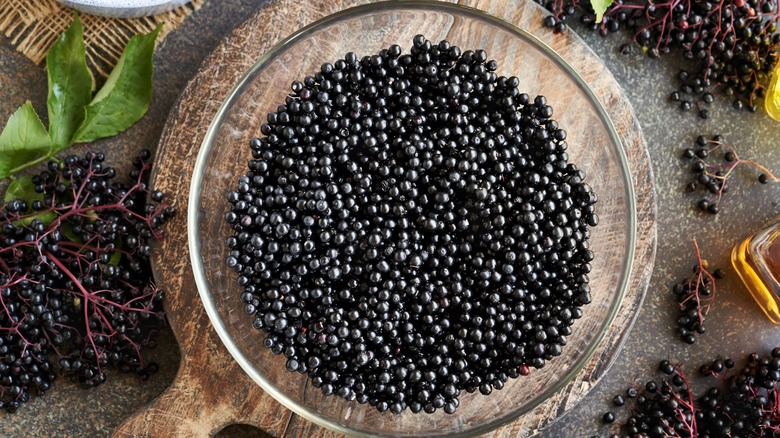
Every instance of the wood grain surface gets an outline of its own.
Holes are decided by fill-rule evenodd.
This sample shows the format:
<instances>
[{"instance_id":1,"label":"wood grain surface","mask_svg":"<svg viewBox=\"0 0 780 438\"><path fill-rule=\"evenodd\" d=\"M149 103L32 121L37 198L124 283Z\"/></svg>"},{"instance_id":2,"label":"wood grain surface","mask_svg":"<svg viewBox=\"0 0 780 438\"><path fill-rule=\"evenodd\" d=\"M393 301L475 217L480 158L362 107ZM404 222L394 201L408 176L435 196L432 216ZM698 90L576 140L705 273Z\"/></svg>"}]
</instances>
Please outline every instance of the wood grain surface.
<instances>
[{"instance_id":1,"label":"wood grain surface","mask_svg":"<svg viewBox=\"0 0 780 438\"><path fill-rule=\"evenodd\" d=\"M242 423L255 425L273 437L326 437L337 435L293 414L268 395L244 373L223 345L204 311L195 285L187 244L186 210L192 171L205 132L228 92L261 55L292 31L339 10L370 2L366 0L318 0L307 2L292 0L276 0L270 2L231 34L209 57L200 71L191 81L170 114L157 151L155 187L173 195L180 214L168 225L168 235L153 259L157 281L168 291L168 317L181 349L182 362L175 381L160 397L131 417L115 431L115 436L130 437L211 436L229 424ZM530 436L573 407L608 370L610 361L628 333L643 299L654 263L656 238L655 200L650 163L640 128L629 103L616 81L591 50L572 31L557 36L541 25L545 11L533 2L524 0L462 0L457 3L483 10L527 30L549 45L580 73L607 110L624 145L630 164L637 201L637 245L629 287L615 321L595 354L585 367L564 389L527 415L486 435L490 437Z\"/></svg>"}]
</instances>

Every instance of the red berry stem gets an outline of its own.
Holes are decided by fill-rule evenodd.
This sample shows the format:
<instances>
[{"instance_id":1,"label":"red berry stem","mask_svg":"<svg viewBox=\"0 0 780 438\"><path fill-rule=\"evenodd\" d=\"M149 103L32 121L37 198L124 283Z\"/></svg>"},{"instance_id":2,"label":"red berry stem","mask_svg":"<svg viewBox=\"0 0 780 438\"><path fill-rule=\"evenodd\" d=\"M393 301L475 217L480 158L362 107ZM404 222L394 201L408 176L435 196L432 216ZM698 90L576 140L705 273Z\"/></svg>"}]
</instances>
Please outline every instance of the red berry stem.
<instances>
[{"instance_id":1,"label":"red berry stem","mask_svg":"<svg viewBox=\"0 0 780 438\"><path fill-rule=\"evenodd\" d=\"M93 387L106 381L106 368L136 372L143 380L158 367L144 362L142 351L155 345L154 336L157 328L165 322L161 301L164 294L151 284L150 251L149 240L163 237L162 226L176 211L163 200L163 194L148 187L145 181L151 166L148 150L134 161L130 182L126 184L114 182L115 169L103 165L104 154L90 152L82 159L71 155L61 162L50 162L48 170L32 178L35 193L23 186L23 199L11 200L0 213L0 378L0 407L14 413L30 396L33 388L39 396L50 389L55 376L51 359L56 358L62 373L79 381L83 387Z\"/></svg>"},{"instance_id":2,"label":"red berry stem","mask_svg":"<svg viewBox=\"0 0 780 438\"><path fill-rule=\"evenodd\" d=\"M692 295L686 301L694 297L700 303L696 308L700 325L704 323L704 317L708 312L713 302L716 289L714 283L715 277L707 271L705 264L701 256L700 250L697 242L694 238L693 242L695 249L698 267L697 272L693 274L689 280L695 286ZM700 293L700 289L708 283L712 284L712 292L703 297ZM681 309L685 306L681 302Z\"/></svg>"},{"instance_id":3,"label":"red berry stem","mask_svg":"<svg viewBox=\"0 0 780 438\"><path fill-rule=\"evenodd\" d=\"M674 412L677 418L684 426L684 430L688 431L690 437L698 437L698 432L696 418L697 408L691 390L691 388L680 364L675 366L674 375L679 377L683 383L682 388L683 392L683 396L673 389L669 392L676 401L686 409L678 409Z\"/></svg>"},{"instance_id":4,"label":"red berry stem","mask_svg":"<svg viewBox=\"0 0 780 438\"><path fill-rule=\"evenodd\" d=\"M581 12L580 21L603 36L626 29L634 42L652 59L673 52L680 53L693 70L681 70L678 77L680 82L678 90L671 93L671 101L678 103L681 111L690 111L696 107L701 118L709 118L710 111L700 105L713 103L713 93L722 94L731 98L736 109L746 108L753 112L758 110L757 100L764 97L770 73L777 60L780 37L776 32L780 14L777 0L674 0L658 2L643 0L616 0L607 9L601 21L597 23L590 3L577 0L558 0L552 1L536 0L546 6L554 15L545 17L544 24L559 33L566 28L565 20L576 13L578 7ZM625 43L620 50L624 53L631 53L631 46Z\"/></svg>"},{"instance_id":5,"label":"red berry stem","mask_svg":"<svg viewBox=\"0 0 780 438\"><path fill-rule=\"evenodd\" d=\"M720 206L723 195L730 190L734 169L741 165L749 166L759 170L758 181L763 184L780 181L768 168L755 161L739 157L735 147L723 140L721 136L715 136L710 140L702 136L696 138L696 148L689 148L684 151L683 157L696 160L691 169L695 179L687 185L690 192L705 190L707 194L696 203L700 209L710 213L717 214L720 210ZM723 156L720 162L712 161L715 156Z\"/></svg>"},{"instance_id":6,"label":"red berry stem","mask_svg":"<svg viewBox=\"0 0 780 438\"><path fill-rule=\"evenodd\" d=\"M722 270L715 270L713 274L707 269L708 265L701 255L698 243L693 241L697 262L693 269L693 273L685 280L674 285L673 291L679 304L680 313L678 317L678 333L684 341L690 344L695 343L695 333L702 334L705 330L704 323L707 315L713 303L716 291L715 280L723 276Z\"/></svg>"}]
</instances>

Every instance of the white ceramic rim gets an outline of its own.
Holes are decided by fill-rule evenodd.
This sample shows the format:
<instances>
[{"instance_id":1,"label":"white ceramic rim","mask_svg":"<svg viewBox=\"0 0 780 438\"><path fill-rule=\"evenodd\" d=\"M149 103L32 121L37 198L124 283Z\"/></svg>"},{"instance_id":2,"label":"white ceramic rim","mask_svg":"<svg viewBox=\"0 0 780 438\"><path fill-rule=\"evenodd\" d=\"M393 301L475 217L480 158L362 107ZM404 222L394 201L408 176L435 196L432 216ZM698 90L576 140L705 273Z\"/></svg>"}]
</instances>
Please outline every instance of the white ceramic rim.
<instances>
[{"instance_id":1,"label":"white ceramic rim","mask_svg":"<svg viewBox=\"0 0 780 438\"><path fill-rule=\"evenodd\" d=\"M82 12L86 14L102 16L114 18L136 18L164 13L185 5L191 2L191 0L56 0L64 5Z\"/></svg>"},{"instance_id":2,"label":"white ceramic rim","mask_svg":"<svg viewBox=\"0 0 780 438\"><path fill-rule=\"evenodd\" d=\"M79 5L110 9L126 9L143 8L164 5L170 3L183 3L183 0L67 0L66 3L71 3L75 5Z\"/></svg>"}]
</instances>

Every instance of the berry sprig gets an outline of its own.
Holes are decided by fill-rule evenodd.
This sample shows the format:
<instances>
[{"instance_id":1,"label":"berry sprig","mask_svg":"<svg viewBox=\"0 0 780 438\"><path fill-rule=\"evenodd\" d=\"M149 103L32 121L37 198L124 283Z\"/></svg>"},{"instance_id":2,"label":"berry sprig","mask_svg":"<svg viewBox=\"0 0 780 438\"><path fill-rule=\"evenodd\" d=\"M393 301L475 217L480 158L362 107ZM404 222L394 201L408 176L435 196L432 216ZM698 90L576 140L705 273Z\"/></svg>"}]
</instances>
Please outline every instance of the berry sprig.
<instances>
[{"instance_id":1,"label":"berry sprig","mask_svg":"<svg viewBox=\"0 0 780 438\"><path fill-rule=\"evenodd\" d=\"M642 386L634 385L626 390L624 399L622 395L618 395L613 398L613 406L618 407L624 407L628 401L628 407L631 411L627 420L623 423L616 424L622 433L632 436L669 437L699 437L699 418L696 414L698 407L682 365L675 365L664 359L659 365L659 370L668 377L658 380L649 380ZM606 412L602 417L602 421L609 424L615 422L617 416L612 412Z\"/></svg>"},{"instance_id":2,"label":"berry sprig","mask_svg":"<svg viewBox=\"0 0 780 438\"><path fill-rule=\"evenodd\" d=\"M149 188L145 182L151 165L146 151L134 161L129 184L115 182L116 169L103 165L104 154L90 152L83 158L69 156L60 163L51 160L47 170L34 177L15 181L9 189L11 196L20 195L20 199L11 199L0 212L0 407L14 413L34 393L41 395L50 389L55 376L55 362L63 374L77 380L85 389L105 382L107 367L137 373L143 380L158 369L157 364L144 362L141 350L155 346L155 332L164 324L163 293L151 283L150 241L162 237L162 226L176 211L164 202L162 193Z\"/></svg>"},{"instance_id":3,"label":"berry sprig","mask_svg":"<svg viewBox=\"0 0 780 438\"><path fill-rule=\"evenodd\" d=\"M684 149L683 158L695 160L690 169L695 178L687 185L686 190L690 192L704 191L706 195L699 199L696 205L700 210L716 215L720 210L720 205L723 195L730 190L734 169L741 165L753 167L759 171L757 179L759 183L764 184L780 181L768 168L752 160L740 158L735 148L726 142L721 136L717 135L709 139L701 135L696 138L696 147ZM713 162L716 155L722 157L719 162Z\"/></svg>"},{"instance_id":4,"label":"berry sprig","mask_svg":"<svg viewBox=\"0 0 780 438\"><path fill-rule=\"evenodd\" d=\"M731 98L735 109L758 110L758 99L764 97L770 73L777 62L780 37L776 32L780 14L777 0L674 0L651 2L644 0L615 0L605 12L602 20L598 23L590 3L577 0L536 0L552 12L553 16L545 18L544 24L559 32L565 29L564 20L580 11L580 21L603 36L626 28L634 40L651 59L674 51L680 53L691 68L679 72L679 88L669 96L683 112L697 109L701 118L709 118L710 112L704 106L714 101L714 95L721 94ZM629 44L620 48L622 54L631 52Z\"/></svg>"},{"instance_id":5,"label":"berry sprig","mask_svg":"<svg viewBox=\"0 0 780 438\"><path fill-rule=\"evenodd\" d=\"M639 390L632 386L626 393L629 403L620 395L614 397L613 404L618 408L631 410L625 422L616 422L616 413L608 412L601 417L603 422L615 425L621 435L632 436L657 437L776 436L780 429L780 346L767 355L749 354L746 365L734 373L729 371L736 365L732 359L716 359L699 368L702 375L716 378L719 383L706 389L697 397L692 383L685 375L682 364L674 364L667 360L661 361L658 369L665 376L660 379L651 379Z\"/></svg>"},{"instance_id":6,"label":"berry sprig","mask_svg":"<svg viewBox=\"0 0 780 438\"><path fill-rule=\"evenodd\" d=\"M708 262L702 259L698 243L693 240L697 260L697 264L693 268L693 273L686 279L674 285L672 290L679 304L680 311L677 321L678 333L682 340L689 344L695 343L696 339L695 335L705 333L704 322L714 300L714 296L716 291L715 280L723 277L723 270L717 269L712 272L708 271Z\"/></svg>"}]
</instances>

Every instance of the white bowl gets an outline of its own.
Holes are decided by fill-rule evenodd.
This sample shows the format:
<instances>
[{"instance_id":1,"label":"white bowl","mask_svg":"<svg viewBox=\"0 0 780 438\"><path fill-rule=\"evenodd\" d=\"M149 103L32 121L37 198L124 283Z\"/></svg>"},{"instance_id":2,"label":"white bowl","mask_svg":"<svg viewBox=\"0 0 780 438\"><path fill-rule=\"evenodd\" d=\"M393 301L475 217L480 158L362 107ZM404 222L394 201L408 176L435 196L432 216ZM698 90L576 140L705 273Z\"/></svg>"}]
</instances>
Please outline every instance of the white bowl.
<instances>
[{"instance_id":1,"label":"white bowl","mask_svg":"<svg viewBox=\"0 0 780 438\"><path fill-rule=\"evenodd\" d=\"M57 0L67 6L89 14L120 18L126 18L146 16L165 12L190 2L192 0Z\"/></svg>"}]
</instances>

